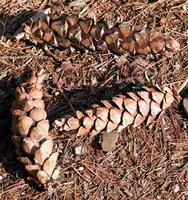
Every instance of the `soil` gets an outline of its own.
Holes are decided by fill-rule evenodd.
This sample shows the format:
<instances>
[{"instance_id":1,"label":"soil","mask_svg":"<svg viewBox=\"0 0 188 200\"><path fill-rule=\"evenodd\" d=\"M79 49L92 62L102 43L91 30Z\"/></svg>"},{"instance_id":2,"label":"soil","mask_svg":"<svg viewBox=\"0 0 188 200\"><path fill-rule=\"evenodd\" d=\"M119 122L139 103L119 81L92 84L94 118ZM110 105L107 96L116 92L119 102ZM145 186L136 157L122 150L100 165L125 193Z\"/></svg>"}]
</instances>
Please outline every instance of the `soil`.
<instances>
[{"instance_id":1,"label":"soil","mask_svg":"<svg viewBox=\"0 0 188 200\"><path fill-rule=\"evenodd\" d=\"M120 133L115 149L107 153L102 150L100 144L101 138L78 137L73 133L59 133L52 128L50 133L61 151L58 164L61 169L60 177L47 190L31 179L17 160L11 140L11 105L14 98L14 90L20 83L29 78L31 70L44 69L49 74L45 82L45 101L49 119L51 123L59 117L71 114L76 110L82 110L88 108L102 99L108 99L117 94L121 94L131 88L133 84L137 86L142 85L150 86L154 84L161 86L173 86L179 89L186 79L188 72L188 2L184 0L101 0L66 0L34 0L30 1L24 0L0 0L0 7L0 183L1 187L0 199L79 199L96 199L105 200L109 199L142 200L188 200L188 136L187 132L188 118L183 108L182 101L178 104L174 103L162 116L149 127L142 125L135 129L131 126ZM16 41L12 38L21 25L21 24L39 10L51 7L53 16L57 17L63 14L76 14L83 18L94 18L98 21L103 20L109 24L127 22L148 29L155 29L162 33L170 35L180 43L181 49L170 58L158 56L152 58L148 56L126 54L122 56L110 54L101 54L97 52L82 52L74 49L64 51L50 47L45 48L25 40ZM81 153L75 154L75 148L84 149Z\"/></svg>"}]
</instances>

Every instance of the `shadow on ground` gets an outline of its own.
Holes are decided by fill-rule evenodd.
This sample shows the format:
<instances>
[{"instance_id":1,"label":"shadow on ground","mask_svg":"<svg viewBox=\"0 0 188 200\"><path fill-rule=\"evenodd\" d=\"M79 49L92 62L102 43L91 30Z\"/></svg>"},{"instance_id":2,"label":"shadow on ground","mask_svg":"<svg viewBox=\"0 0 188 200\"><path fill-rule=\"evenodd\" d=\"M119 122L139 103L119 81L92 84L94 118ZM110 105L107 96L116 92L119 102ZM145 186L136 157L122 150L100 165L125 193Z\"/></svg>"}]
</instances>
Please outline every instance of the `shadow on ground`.
<instances>
[{"instance_id":1,"label":"shadow on ground","mask_svg":"<svg viewBox=\"0 0 188 200\"><path fill-rule=\"evenodd\" d=\"M18 76L11 77L7 76L4 78L0 80L0 161L4 168L5 168L6 172L11 174L14 176L22 176L23 172L22 168L17 161L13 146L11 140L11 111L10 113L11 106L13 99L14 90L21 82L23 80L28 78L31 71L32 70L26 69L25 68L25 72L22 75ZM0 37L2 36L7 40L12 38L16 31L18 31L21 26L21 24L33 15L34 13L30 11L23 10L15 16L9 16L4 14L0 14Z\"/></svg>"},{"instance_id":2,"label":"shadow on ground","mask_svg":"<svg viewBox=\"0 0 188 200\"><path fill-rule=\"evenodd\" d=\"M29 11L23 10L15 16L10 16L1 14L0 17L0 36L4 36L7 39L11 39L15 32L19 30L23 22L24 22L31 17L31 16L35 14L36 12Z\"/></svg>"},{"instance_id":3,"label":"shadow on ground","mask_svg":"<svg viewBox=\"0 0 188 200\"><path fill-rule=\"evenodd\" d=\"M14 90L22 81L23 80L28 78L31 73L31 69L26 69L24 73L21 76L17 77L15 76L11 78L7 77L0 81L0 161L4 167L6 171L7 172L15 176L22 176L23 172L21 166L18 164L14 150L14 146L12 145L11 136L11 107L14 96Z\"/></svg>"}]
</instances>

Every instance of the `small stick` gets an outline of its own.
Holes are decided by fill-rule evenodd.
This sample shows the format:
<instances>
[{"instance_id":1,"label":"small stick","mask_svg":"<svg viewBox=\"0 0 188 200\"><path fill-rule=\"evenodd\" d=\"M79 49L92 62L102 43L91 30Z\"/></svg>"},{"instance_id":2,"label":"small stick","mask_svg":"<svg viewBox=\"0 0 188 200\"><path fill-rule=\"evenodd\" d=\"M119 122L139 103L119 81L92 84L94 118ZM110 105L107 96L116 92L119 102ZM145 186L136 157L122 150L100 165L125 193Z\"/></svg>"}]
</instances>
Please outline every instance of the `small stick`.
<instances>
[{"instance_id":1,"label":"small stick","mask_svg":"<svg viewBox=\"0 0 188 200\"><path fill-rule=\"evenodd\" d=\"M90 181L79 173L77 169L74 168L76 167L72 167L72 168L81 178L87 182L91 182Z\"/></svg>"},{"instance_id":2,"label":"small stick","mask_svg":"<svg viewBox=\"0 0 188 200\"><path fill-rule=\"evenodd\" d=\"M188 76L183 83L182 83L177 92L180 93L185 87L188 83Z\"/></svg>"}]
</instances>

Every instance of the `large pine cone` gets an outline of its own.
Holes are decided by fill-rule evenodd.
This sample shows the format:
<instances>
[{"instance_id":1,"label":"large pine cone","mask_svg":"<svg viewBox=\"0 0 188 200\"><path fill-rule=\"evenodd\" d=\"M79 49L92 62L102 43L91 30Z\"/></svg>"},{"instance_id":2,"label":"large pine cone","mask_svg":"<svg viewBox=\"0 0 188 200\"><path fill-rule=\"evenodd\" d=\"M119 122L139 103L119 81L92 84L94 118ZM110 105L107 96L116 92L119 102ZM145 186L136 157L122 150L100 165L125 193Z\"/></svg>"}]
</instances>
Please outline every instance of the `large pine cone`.
<instances>
[{"instance_id":1,"label":"large pine cone","mask_svg":"<svg viewBox=\"0 0 188 200\"><path fill-rule=\"evenodd\" d=\"M94 136L104 131L108 133L117 130L118 132L132 124L134 127L138 127L142 122L146 122L146 126L150 124L167 108L176 100L180 99L174 88L172 90L166 87L162 90L157 87L153 88L145 87L143 86L140 91L134 92L129 92L124 95L120 95L115 97L111 100L107 100L101 101L100 105L96 104L90 109L83 112L79 111L76 112L76 116L59 119L54 122L54 127L63 131L69 131L76 130L78 136L87 135Z\"/></svg>"},{"instance_id":2,"label":"large pine cone","mask_svg":"<svg viewBox=\"0 0 188 200\"><path fill-rule=\"evenodd\" d=\"M42 83L45 77L45 74L39 73L35 74L35 72L30 79L19 87L16 88L15 95L16 100L13 102L12 109L12 126L11 128L13 133L12 140L15 145L16 149L16 153L20 162L25 165L25 167L29 174L30 174L41 183L45 184L52 179L57 178L58 174L58 170L54 170L55 168L58 155L58 152L53 152L53 143L52 139L48 136L49 128L49 122L50 121L46 120L47 114L45 110L44 102L42 99L43 95L42 88Z\"/></svg>"},{"instance_id":3,"label":"large pine cone","mask_svg":"<svg viewBox=\"0 0 188 200\"><path fill-rule=\"evenodd\" d=\"M180 46L179 43L170 37L161 35L158 31L149 31L141 30L136 27L130 25L126 23L119 24L109 29L104 22L98 22L96 25L92 19L79 19L77 16L73 15L62 17L56 20L52 20L50 15L46 14L49 11L44 11L35 15L23 24L23 29L26 34L25 38L28 38L36 43L44 44L46 43L56 47L68 48L71 46L81 49L86 49L94 51L98 50L102 52L110 52L118 54L122 54L126 52L133 53L138 53L146 55L150 54L158 54L169 55L173 52L179 50ZM17 38L24 37L23 34L17 36Z\"/></svg>"}]
</instances>

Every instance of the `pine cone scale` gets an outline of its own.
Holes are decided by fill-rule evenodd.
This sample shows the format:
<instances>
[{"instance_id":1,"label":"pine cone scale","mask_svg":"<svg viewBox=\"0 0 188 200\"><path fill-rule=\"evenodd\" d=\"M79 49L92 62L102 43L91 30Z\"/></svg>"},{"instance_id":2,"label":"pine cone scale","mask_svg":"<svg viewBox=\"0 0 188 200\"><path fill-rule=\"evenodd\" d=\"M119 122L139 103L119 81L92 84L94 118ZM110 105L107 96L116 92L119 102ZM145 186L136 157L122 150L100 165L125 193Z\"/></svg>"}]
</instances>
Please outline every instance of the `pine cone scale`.
<instances>
[{"instance_id":1,"label":"pine cone scale","mask_svg":"<svg viewBox=\"0 0 188 200\"><path fill-rule=\"evenodd\" d=\"M113 123L118 124L121 122L121 118L122 114L123 111L115 107L113 107L110 109L109 116L110 114L110 119Z\"/></svg>"},{"instance_id":2,"label":"pine cone scale","mask_svg":"<svg viewBox=\"0 0 188 200\"><path fill-rule=\"evenodd\" d=\"M144 121L146 118L146 117L141 115L141 114L138 113L135 118L134 120L133 127L139 127L137 126L141 125L142 121L143 123Z\"/></svg>"},{"instance_id":3,"label":"pine cone scale","mask_svg":"<svg viewBox=\"0 0 188 200\"><path fill-rule=\"evenodd\" d=\"M132 116L129 112L125 111L124 112L122 116L122 126L125 128L134 122L134 116Z\"/></svg>"},{"instance_id":4,"label":"pine cone scale","mask_svg":"<svg viewBox=\"0 0 188 200\"><path fill-rule=\"evenodd\" d=\"M155 119L157 116L158 115L149 115L146 122L146 126L150 125ZM151 113L153 114L152 111Z\"/></svg>"},{"instance_id":5,"label":"pine cone scale","mask_svg":"<svg viewBox=\"0 0 188 200\"><path fill-rule=\"evenodd\" d=\"M78 130L77 136L78 135L79 136L83 136L88 134L89 132L90 131L86 128L82 126L80 126ZM70 129L71 131L71 128Z\"/></svg>"},{"instance_id":6,"label":"pine cone scale","mask_svg":"<svg viewBox=\"0 0 188 200\"><path fill-rule=\"evenodd\" d=\"M85 20L81 20L80 19L79 24L81 28L85 34L89 34L92 24L92 20L88 19L88 20L83 21Z\"/></svg>"},{"instance_id":7,"label":"pine cone scale","mask_svg":"<svg viewBox=\"0 0 188 200\"><path fill-rule=\"evenodd\" d=\"M153 101L151 103L151 115L154 116L158 115L158 112L159 114L162 110L160 106L160 105Z\"/></svg>"},{"instance_id":8,"label":"pine cone scale","mask_svg":"<svg viewBox=\"0 0 188 200\"><path fill-rule=\"evenodd\" d=\"M116 129L118 128L118 124L113 123L112 121L108 121L106 131L107 133L111 132Z\"/></svg>"},{"instance_id":9,"label":"pine cone scale","mask_svg":"<svg viewBox=\"0 0 188 200\"><path fill-rule=\"evenodd\" d=\"M99 118L98 117L95 121L95 130L98 131L103 131L101 130L105 129L107 122L104 121Z\"/></svg>"},{"instance_id":10,"label":"pine cone scale","mask_svg":"<svg viewBox=\"0 0 188 200\"><path fill-rule=\"evenodd\" d=\"M136 116L137 112L137 102L130 98L125 98L124 101L124 109L125 107L127 111L134 117Z\"/></svg>"},{"instance_id":11,"label":"pine cone scale","mask_svg":"<svg viewBox=\"0 0 188 200\"><path fill-rule=\"evenodd\" d=\"M108 120L109 112L109 110L108 109L104 107L99 107L101 108L97 108L96 111L96 116L100 118L101 120L106 121Z\"/></svg>"},{"instance_id":12,"label":"pine cone scale","mask_svg":"<svg viewBox=\"0 0 188 200\"><path fill-rule=\"evenodd\" d=\"M146 117L147 116L148 116L150 109L150 105L148 101L148 103L145 101L141 99L141 100L138 101L138 104L139 110L142 116Z\"/></svg>"},{"instance_id":13,"label":"pine cone scale","mask_svg":"<svg viewBox=\"0 0 188 200\"><path fill-rule=\"evenodd\" d=\"M86 129L90 131L90 129L93 127L94 123L94 119L93 121L90 117L86 116L83 118L83 124ZM78 124L78 126L79 126L79 125Z\"/></svg>"},{"instance_id":14,"label":"pine cone scale","mask_svg":"<svg viewBox=\"0 0 188 200\"><path fill-rule=\"evenodd\" d=\"M115 97L111 100L118 106L119 109L123 109L123 107L124 99L119 97Z\"/></svg>"}]
</instances>

